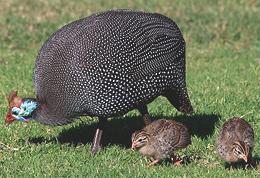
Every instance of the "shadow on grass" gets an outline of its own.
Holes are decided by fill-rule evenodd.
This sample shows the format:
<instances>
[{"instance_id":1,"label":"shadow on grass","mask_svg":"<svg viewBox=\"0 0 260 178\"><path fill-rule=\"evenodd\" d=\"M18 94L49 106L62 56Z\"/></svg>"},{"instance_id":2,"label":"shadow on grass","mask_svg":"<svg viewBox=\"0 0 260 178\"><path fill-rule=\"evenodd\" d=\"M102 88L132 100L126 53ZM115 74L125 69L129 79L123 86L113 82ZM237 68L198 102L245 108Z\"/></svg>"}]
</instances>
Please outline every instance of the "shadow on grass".
<instances>
[{"instance_id":1,"label":"shadow on grass","mask_svg":"<svg viewBox=\"0 0 260 178\"><path fill-rule=\"evenodd\" d=\"M119 117L121 118L114 118L109 121L103 133L102 140L103 141L102 145L106 146L110 144L115 144L125 148L130 148L131 144L131 136L134 131L140 129L144 126L141 117L123 117L125 118ZM204 139L213 134L215 127L215 125L218 121L220 117L214 114L196 114L192 116L181 115L183 116L169 117L156 116L152 119L159 119L163 118L168 119L173 119L177 121L185 124L189 129L191 134L199 137ZM55 142L57 141L61 143L68 143L72 145L84 144L91 143L95 133L97 127L97 123L89 125L82 123L80 126L71 128L67 130L65 130L59 134L58 138L54 138L50 140L46 140L46 139L42 137L30 138L28 142L38 144L45 142Z\"/></svg>"}]
</instances>

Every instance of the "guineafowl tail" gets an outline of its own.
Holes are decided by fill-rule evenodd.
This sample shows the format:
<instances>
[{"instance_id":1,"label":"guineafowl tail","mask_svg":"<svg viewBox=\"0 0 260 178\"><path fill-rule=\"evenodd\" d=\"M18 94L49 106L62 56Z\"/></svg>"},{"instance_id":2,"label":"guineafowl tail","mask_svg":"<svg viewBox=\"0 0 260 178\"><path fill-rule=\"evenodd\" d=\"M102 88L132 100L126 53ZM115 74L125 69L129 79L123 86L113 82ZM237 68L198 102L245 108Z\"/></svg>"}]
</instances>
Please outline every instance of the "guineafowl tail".
<instances>
[{"instance_id":1,"label":"guineafowl tail","mask_svg":"<svg viewBox=\"0 0 260 178\"><path fill-rule=\"evenodd\" d=\"M37 109L33 114L33 119L40 122L40 123L48 125L63 125L68 124L72 122L78 117L74 116L66 116L61 114L57 114L60 112L56 112L51 110L45 105L40 105Z\"/></svg>"}]
</instances>

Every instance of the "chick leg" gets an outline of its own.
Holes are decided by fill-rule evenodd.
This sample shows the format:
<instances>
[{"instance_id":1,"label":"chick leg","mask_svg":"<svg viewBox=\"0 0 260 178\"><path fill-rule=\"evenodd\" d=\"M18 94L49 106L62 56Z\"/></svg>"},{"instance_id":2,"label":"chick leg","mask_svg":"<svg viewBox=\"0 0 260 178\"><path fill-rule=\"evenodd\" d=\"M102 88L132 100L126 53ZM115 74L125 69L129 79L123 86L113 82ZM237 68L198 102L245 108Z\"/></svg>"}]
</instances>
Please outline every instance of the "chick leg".
<instances>
[{"instance_id":1,"label":"chick leg","mask_svg":"<svg viewBox=\"0 0 260 178\"><path fill-rule=\"evenodd\" d=\"M154 165L159 163L160 161L161 160L157 159L152 161L146 166L149 167L154 166Z\"/></svg>"},{"instance_id":2,"label":"chick leg","mask_svg":"<svg viewBox=\"0 0 260 178\"><path fill-rule=\"evenodd\" d=\"M247 164L245 166L246 170L248 168L255 168L256 166L256 162L253 160L252 155L253 154L249 153L248 160Z\"/></svg>"},{"instance_id":3,"label":"chick leg","mask_svg":"<svg viewBox=\"0 0 260 178\"><path fill-rule=\"evenodd\" d=\"M171 158L172 163L177 166L180 166L183 161L183 160L174 155L172 155Z\"/></svg>"},{"instance_id":4,"label":"chick leg","mask_svg":"<svg viewBox=\"0 0 260 178\"><path fill-rule=\"evenodd\" d=\"M151 123L151 120L149 115L148 110L146 105L142 105L138 107L138 109L142 116L144 121L144 124L147 125Z\"/></svg>"},{"instance_id":5,"label":"chick leg","mask_svg":"<svg viewBox=\"0 0 260 178\"><path fill-rule=\"evenodd\" d=\"M229 170L234 170L235 168L235 164L234 163L230 163L229 168Z\"/></svg>"},{"instance_id":6,"label":"chick leg","mask_svg":"<svg viewBox=\"0 0 260 178\"><path fill-rule=\"evenodd\" d=\"M101 144L101 139L105 124L106 124L107 120L106 118L99 118L98 127L95 134L91 147L91 152L94 156L98 151L100 151L102 147Z\"/></svg>"}]
</instances>

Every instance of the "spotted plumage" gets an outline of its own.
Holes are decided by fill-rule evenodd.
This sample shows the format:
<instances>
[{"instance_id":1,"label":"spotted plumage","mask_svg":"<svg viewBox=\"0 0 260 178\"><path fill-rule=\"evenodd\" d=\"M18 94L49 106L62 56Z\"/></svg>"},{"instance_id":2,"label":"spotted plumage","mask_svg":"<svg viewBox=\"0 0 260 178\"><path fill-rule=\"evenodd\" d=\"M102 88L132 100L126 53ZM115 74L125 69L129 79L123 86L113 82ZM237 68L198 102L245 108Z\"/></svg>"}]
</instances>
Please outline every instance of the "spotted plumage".
<instances>
[{"instance_id":1,"label":"spotted plumage","mask_svg":"<svg viewBox=\"0 0 260 178\"><path fill-rule=\"evenodd\" d=\"M251 158L251 153L253 149L254 145L254 133L253 129L250 124L246 122L243 118L234 117L224 123L223 128L221 129L219 137L218 137L216 142L217 150L218 155L224 160L231 164L243 161L248 162L250 162Z\"/></svg>"},{"instance_id":2,"label":"spotted plumage","mask_svg":"<svg viewBox=\"0 0 260 178\"><path fill-rule=\"evenodd\" d=\"M105 120L109 117L122 115L135 108L139 109L147 123L150 123L146 104L154 100L157 96L162 95L166 97L179 111L187 113L192 113L192 108L186 88L185 75L185 42L180 30L175 23L169 18L159 14L127 10L113 10L95 14L88 17L77 20L63 27L52 35L44 44L38 54L34 70L34 84L36 92L36 99L40 104L33 116L34 119L44 124L61 125L69 123L79 116L85 115L92 116L97 116L101 120Z\"/></svg>"}]
</instances>

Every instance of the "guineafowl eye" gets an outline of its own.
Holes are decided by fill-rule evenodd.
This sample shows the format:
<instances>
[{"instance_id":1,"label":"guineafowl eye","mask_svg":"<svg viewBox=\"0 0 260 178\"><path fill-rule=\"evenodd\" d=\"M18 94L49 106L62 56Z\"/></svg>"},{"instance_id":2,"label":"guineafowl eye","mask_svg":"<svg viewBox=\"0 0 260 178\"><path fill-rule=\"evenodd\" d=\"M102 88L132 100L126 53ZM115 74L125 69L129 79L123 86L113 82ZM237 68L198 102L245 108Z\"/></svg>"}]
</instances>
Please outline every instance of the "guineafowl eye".
<instances>
[{"instance_id":1,"label":"guineafowl eye","mask_svg":"<svg viewBox=\"0 0 260 178\"><path fill-rule=\"evenodd\" d=\"M12 114L17 115L19 113L15 110L12 110Z\"/></svg>"},{"instance_id":2,"label":"guineafowl eye","mask_svg":"<svg viewBox=\"0 0 260 178\"><path fill-rule=\"evenodd\" d=\"M14 115L18 115L20 110L17 108L13 108L12 111L13 116Z\"/></svg>"}]
</instances>

